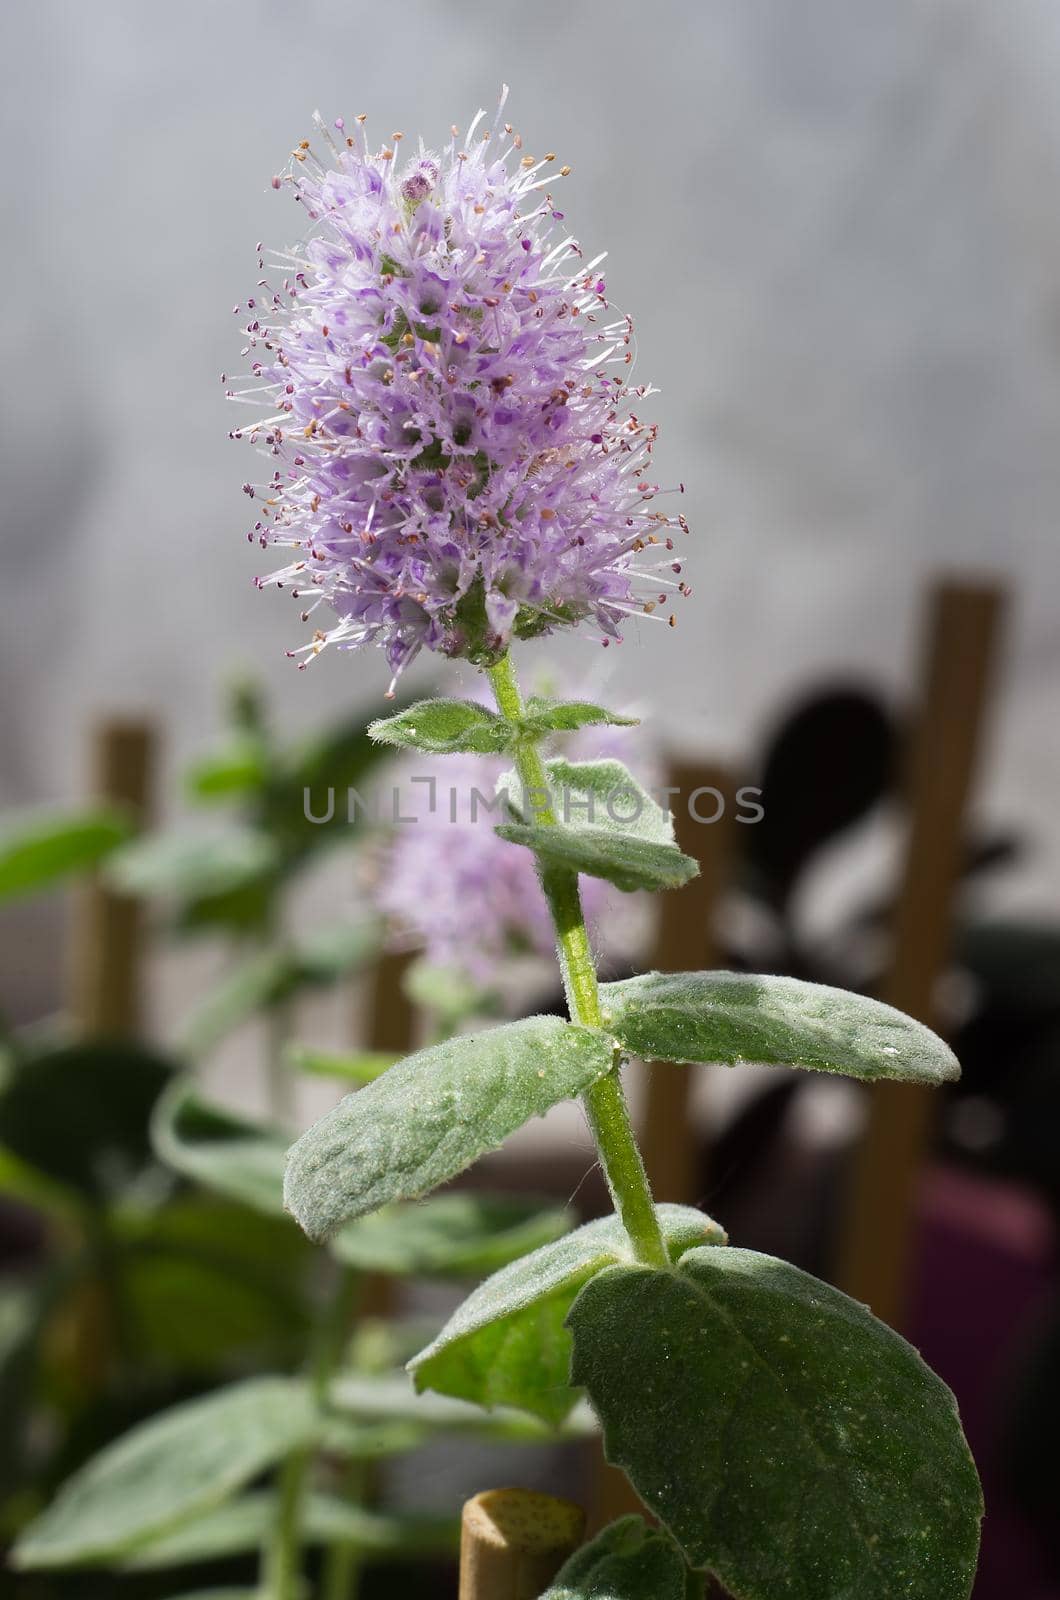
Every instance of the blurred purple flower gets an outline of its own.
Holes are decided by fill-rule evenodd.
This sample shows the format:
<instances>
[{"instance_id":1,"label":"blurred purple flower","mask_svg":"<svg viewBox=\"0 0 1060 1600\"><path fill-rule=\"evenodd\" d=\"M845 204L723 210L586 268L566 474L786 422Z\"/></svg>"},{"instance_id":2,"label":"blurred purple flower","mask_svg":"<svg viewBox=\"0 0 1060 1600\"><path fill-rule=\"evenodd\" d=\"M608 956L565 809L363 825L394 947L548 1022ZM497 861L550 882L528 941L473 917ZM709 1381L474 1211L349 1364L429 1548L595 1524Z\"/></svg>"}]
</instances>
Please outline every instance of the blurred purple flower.
<instances>
[{"instance_id":1,"label":"blurred purple flower","mask_svg":"<svg viewBox=\"0 0 1060 1600\"><path fill-rule=\"evenodd\" d=\"M511 760L447 755L433 763L418 759L414 771L418 781L400 785L402 816L412 819L397 827L375 866L372 899L389 922L394 944L419 951L429 966L447 971L466 986L503 1004L520 980L547 982L554 978L554 927L537 879L533 855L508 844L493 831L498 818L482 803L493 798L494 786ZM581 877L580 888L587 922L598 959L607 967L631 959L646 932L645 897L623 895L599 878ZM628 753L629 729L587 728L567 740L564 754L573 760L602 760ZM641 762L641 778L651 784L658 776ZM435 778L433 794L423 778Z\"/></svg>"},{"instance_id":2,"label":"blurred purple flower","mask_svg":"<svg viewBox=\"0 0 1060 1600\"><path fill-rule=\"evenodd\" d=\"M317 126L331 150L325 165L305 141L277 185L290 184L313 226L301 248L276 257L285 276L278 289L264 278L247 306L252 385L236 397L258 405L271 395L272 415L232 434L254 440L274 459L267 483L244 486L259 511L249 538L293 550L291 563L260 582L293 588L307 619L324 602L338 619L299 651L310 658L327 644L381 643L396 676L423 646L485 666L500 657L510 641L593 618L608 643L627 614L668 606L668 590L686 587L650 565L680 573L668 528L685 524L652 508L658 487L645 477L656 432L630 408L653 390L626 383L632 352L630 319L610 316L599 259L586 263L544 188L552 154L537 162L502 118L503 98L491 131L482 131L480 111L461 142L456 132L440 157L424 149L402 165L397 141L372 154L360 122L357 139ZM637 571L637 557L651 550L648 570Z\"/></svg>"}]
</instances>

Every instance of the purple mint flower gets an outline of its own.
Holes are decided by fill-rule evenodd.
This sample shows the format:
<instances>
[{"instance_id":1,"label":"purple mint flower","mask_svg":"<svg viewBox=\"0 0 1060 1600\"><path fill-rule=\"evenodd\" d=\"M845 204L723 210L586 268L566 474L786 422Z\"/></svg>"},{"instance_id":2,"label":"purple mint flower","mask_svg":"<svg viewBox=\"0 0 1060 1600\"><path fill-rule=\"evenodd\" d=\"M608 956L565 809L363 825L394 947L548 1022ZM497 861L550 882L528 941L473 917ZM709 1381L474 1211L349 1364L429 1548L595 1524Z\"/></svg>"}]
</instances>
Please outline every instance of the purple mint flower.
<instances>
[{"instance_id":1,"label":"purple mint flower","mask_svg":"<svg viewBox=\"0 0 1060 1600\"><path fill-rule=\"evenodd\" d=\"M337 619L297 653L311 658L327 644L381 643L396 674L424 647L486 665L498 659L510 642L591 618L607 644L628 614L668 605L664 589L687 587L650 569L652 563L679 573L669 529L685 523L652 507L658 488L647 476L656 431L633 408L652 389L628 385L632 323L609 312L604 280L562 229L542 175L555 158L533 159L502 117L503 97L493 128L482 132L480 111L461 142L456 132L440 157L422 148L410 162L399 161L399 136L373 154L364 133L336 138L316 119L329 148L326 163L304 142L283 178L308 216L310 234L298 249L280 256L282 284L263 279L247 308L251 386L237 397L258 404L271 395L271 415L232 434L256 441L273 461L266 483L248 486L258 517L248 537L292 551L291 563L260 582L289 587L302 600L304 620L324 603ZM651 563L640 572L637 558L654 547Z\"/></svg>"}]
</instances>

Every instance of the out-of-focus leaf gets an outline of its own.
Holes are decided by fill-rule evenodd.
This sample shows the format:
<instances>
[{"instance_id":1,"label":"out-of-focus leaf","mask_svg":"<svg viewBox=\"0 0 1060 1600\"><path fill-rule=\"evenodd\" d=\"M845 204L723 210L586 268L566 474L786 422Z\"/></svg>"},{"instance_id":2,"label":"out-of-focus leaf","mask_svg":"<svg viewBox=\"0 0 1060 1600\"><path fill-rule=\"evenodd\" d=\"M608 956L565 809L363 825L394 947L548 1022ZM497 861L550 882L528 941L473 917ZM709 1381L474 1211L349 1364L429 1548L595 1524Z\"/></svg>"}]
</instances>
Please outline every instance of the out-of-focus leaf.
<instances>
[{"instance_id":1,"label":"out-of-focus leaf","mask_svg":"<svg viewBox=\"0 0 1060 1600\"><path fill-rule=\"evenodd\" d=\"M235 824L222 834L163 832L137 839L116 852L108 863L106 875L113 886L123 892L146 898L160 898L180 903L192 902L200 897L219 897L258 883L277 868L277 847L265 832Z\"/></svg>"},{"instance_id":2,"label":"out-of-focus leaf","mask_svg":"<svg viewBox=\"0 0 1060 1600\"><path fill-rule=\"evenodd\" d=\"M868 1079L895 1079L934 1085L960 1077L959 1062L946 1044L927 1027L888 1005L856 993L786 977L716 972L654 973L600 986L604 1023L630 1052L648 1060L711 1063L774 1063Z\"/></svg>"},{"instance_id":3,"label":"out-of-focus leaf","mask_svg":"<svg viewBox=\"0 0 1060 1600\"><path fill-rule=\"evenodd\" d=\"M141 1047L123 1043L73 1045L18 1062L0 1095L0 1144L18 1160L51 1180L99 1198L113 1193L139 1172L150 1159L149 1121L154 1104L176 1070L169 1061Z\"/></svg>"},{"instance_id":4,"label":"out-of-focus leaf","mask_svg":"<svg viewBox=\"0 0 1060 1600\"><path fill-rule=\"evenodd\" d=\"M367 782L381 764L392 758L392 752L369 737L365 720L358 718L316 736L283 758L270 783L265 802L264 824L273 835L282 839L286 859L296 859L321 847L335 845L355 836L364 820L368 801ZM352 822L349 802L351 790L361 797L364 807L354 800Z\"/></svg>"},{"instance_id":5,"label":"out-of-focus leaf","mask_svg":"<svg viewBox=\"0 0 1060 1600\"><path fill-rule=\"evenodd\" d=\"M561 1207L527 1197L471 1192L437 1195L422 1202L394 1205L343 1227L331 1239L332 1252L345 1263L363 1271L410 1275L477 1275L493 1271L568 1232L573 1216Z\"/></svg>"},{"instance_id":6,"label":"out-of-focus leaf","mask_svg":"<svg viewBox=\"0 0 1060 1600\"><path fill-rule=\"evenodd\" d=\"M218 1504L283 1457L312 1443L319 1433L319 1418L308 1385L300 1380L264 1377L247 1380L178 1406L150 1419L101 1452L68 1480L48 1509L21 1534L11 1555L12 1564L22 1570L80 1565L124 1554Z\"/></svg>"},{"instance_id":7,"label":"out-of-focus leaf","mask_svg":"<svg viewBox=\"0 0 1060 1600\"><path fill-rule=\"evenodd\" d=\"M362 1085L373 1081L402 1059L401 1055L380 1051L361 1051L350 1053L333 1052L305 1046L291 1046L287 1053L287 1062L292 1070L315 1076L334 1078Z\"/></svg>"},{"instance_id":8,"label":"out-of-focus leaf","mask_svg":"<svg viewBox=\"0 0 1060 1600\"><path fill-rule=\"evenodd\" d=\"M413 1559L452 1552L459 1542L459 1526L455 1518L380 1513L357 1506L332 1495L313 1492L304 1498L299 1535L306 1544L352 1543L363 1556ZM276 1520L278 1504L275 1494L253 1491L199 1517L139 1549L119 1564L126 1571L160 1570L227 1558L259 1549Z\"/></svg>"},{"instance_id":9,"label":"out-of-focus leaf","mask_svg":"<svg viewBox=\"0 0 1060 1600\"><path fill-rule=\"evenodd\" d=\"M478 1405L442 1394L417 1394L405 1372L389 1376L342 1376L332 1384L328 1394L332 1404L362 1424L408 1423L429 1432L469 1432L497 1439L526 1440L555 1439L555 1430L540 1419L500 1405L488 1411ZM595 1423L583 1413L568 1420L572 1436L585 1436L595 1430Z\"/></svg>"},{"instance_id":10,"label":"out-of-focus leaf","mask_svg":"<svg viewBox=\"0 0 1060 1600\"><path fill-rule=\"evenodd\" d=\"M233 738L227 746L215 754L196 762L186 774L185 785L190 795L199 800L212 801L253 796L260 793L268 776L267 752L261 739L252 735L241 735Z\"/></svg>"},{"instance_id":11,"label":"out-of-focus leaf","mask_svg":"<svg viewBox=\"0 0 1060 1600\"><path fill-rule=\"evenodd\" d=\"M444 1042L410 1056L368 1086L345 1099L292 1146L285 1181L285 1203L312 1238L324 1238L341 1225L395 1200L418 1198L460 1172L535 1115L541 1115L560 1100L579 1093L612 1068L612 1044L605 1034L544 1015Z\"/></svg>"},{"instance_id":12,"label":"out-of-focus leaf","mask_svg":"<svg viewBox=\"0 0 1060 1600\"><path fill-rule=\"evenodd\" d=\"M193 1057L214 1048L227 1034L261 1011L285 1002L305 989L324 987L356 971L376 953L379 943L377 924L368 922L317 929L282 949L266 949L244 959L209 992L187 1022L183 1041L186 1049Z\"/></svg>"},{"instance_id":13,"label":"out-of-focus leaf","mask_svg":"<svg viewBox=\"0 0 1060 1600\"><path fill-rule=\"evenodd\" d=\"M47 889L61 879L93 868L125 842L132 832L130 820L122 813L110 807L95 807L78 812L50 813L41 811L4 817L0 823L0 901Z\"/></svg>"},{"instance_id":14,"label":"out-of-focus leaf","mask_svg":"<svg viewBox=\"0 0 1060 1600\"><path fill-rule=\"evenodd\" d=\"M281 1132L254 1123L202 1099L194 1085L182 1080L160 1101L151 1125L155 1152L169 1167L215 1192L237 1200L268 1216L283 1215L282 1186L287 1139Z\"/></svg>"},{"instance_id":15,"label":"out-of-focus leaf","mask_svg":"<svg viewBox=\"0 0 1060 1600\"><path fill-rule=\"evenodd\" d=\"M123 1308L135 1332L141 1360L164 1369L207 1374L231 1370L236 1358L246 1366L254 1357L260 1363L297 1356L297 1340L308 1332L308 1317L293 1315L289 1303L278 1301L266 1283L254 1283L250 1274L186 1256L139 1252L122 1260Z\"/></svg>"}]
</instances>

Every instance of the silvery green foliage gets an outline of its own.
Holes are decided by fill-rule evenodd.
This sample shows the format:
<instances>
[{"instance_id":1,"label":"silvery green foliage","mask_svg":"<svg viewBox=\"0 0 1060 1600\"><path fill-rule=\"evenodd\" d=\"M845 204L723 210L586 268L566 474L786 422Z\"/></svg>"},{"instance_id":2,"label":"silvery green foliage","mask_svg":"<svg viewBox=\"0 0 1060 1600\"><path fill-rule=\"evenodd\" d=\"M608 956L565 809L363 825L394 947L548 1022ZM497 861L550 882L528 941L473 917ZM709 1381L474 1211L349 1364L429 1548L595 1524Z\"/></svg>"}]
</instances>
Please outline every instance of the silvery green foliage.
<instances>
[{"instance_id":1,"label":"silvery green foliage","mask_svg":"<svg viewBox=\"0 0 1060 1600\"><path fill-rule=\"evenodd\" d=\"M571 1344L564 1322L579 1290L604 1267L633 1260L628 1238L618 1217L612 1216L588 1224L504 1268L477 1288L453 1315L434 1341L408 1364L418 1389L432 1389L486 1406L517 1406L556 1424L569 1414L578 1397L569 1384ZM664 1238L674 1260L693 1246L725 1242L725 1232L706 1215L690 1207L664 1204L656 1209Z\"/></svg>"},{"instance_id":2,"label":"silvery green foliage","mask_svg":"<svg viewBox=\"0 0 1060 1600\"><path fill-rule=\"evenodd\" d=\"M101 1452L66 1482L54 1501L16 1543L11 1559L20 1569L52 1568L94 1562L125 1553L215 1506L292 1451L309 1446L317 1435L320 1420L307 1383L297 1379L263 1377L250 1379L177 1406L141 1424Z\"/></svg>"},{"instance_id":3,"label":"silvery green foliage","mask_svg":"<svg viewBox=\"0 0 1060 1600\"><path fill-rule=\"evenodd\" d=\"M543 1015L441 1043L412 1055L357 1093L347 1097L293 1146L288 1159L285 1204L312 1238L324 1238L340 1225L395 1200L416 1198L452 1178L534 1116L541 1115L560 1100L577 1095L612 1068L614 1043L601 1032Z\"/></svg>"},{"instance_id":4,"label":"silvery green foliage","mask_svg":"<svg viewBox=\"0 0 1060 1600\"><path fill-rule=\"evenodd\" d=\"M687 1568L675 1544L665 1535L648 1529L642 1518L632 1514L612 1524L570 1558L541 1600L689 1600L702 1594L702 1583Z\"/></svg>"},{"instance_id":5,"label":"silvery green foliage","mask_svg":"<svg viewBox=\"0 0 1060 1600\"><path fill-rule=\"evenodd\" d=\"M774 1063L868 1079L887 1078L936 1085L959 1077L959 1065L951 1050L930 1029L894 1008L861 995L787 977L714 972L654 973L599 986L604 1022L626 1050L642 1058L687 1063Z\"/></svg>"},{"instance_id":6,"label":"silvery green foliage","mask_svg":"<svg viewBox=\"0 0 1060 1600\"><path fill-rule=\"evenodd\" d=\"M501 778L497 791L505 796L514 820L497 828L501 838L530 848L543 865L605 879L624 891L677 888L698 874L697 862L682 853L675 843L672 819L619 761L572 762L557 757L546 763L558 820L555 825L544 825L533 818L537 796L524 794L517 773L511 772Z\"/></svg>"}]
</instances>

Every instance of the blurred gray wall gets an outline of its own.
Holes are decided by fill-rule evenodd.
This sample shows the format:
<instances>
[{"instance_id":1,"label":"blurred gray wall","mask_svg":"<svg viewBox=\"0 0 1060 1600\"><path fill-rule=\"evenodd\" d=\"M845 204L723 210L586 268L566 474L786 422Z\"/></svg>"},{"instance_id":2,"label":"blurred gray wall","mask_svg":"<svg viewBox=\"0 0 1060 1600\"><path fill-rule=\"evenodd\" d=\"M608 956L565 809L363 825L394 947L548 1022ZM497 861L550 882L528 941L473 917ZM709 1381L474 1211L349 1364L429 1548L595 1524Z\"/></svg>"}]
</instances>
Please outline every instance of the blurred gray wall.
<instances>
[{"instance_id":1,"label":"blurred gray wall","mask_svg":"<svg viewBox=\"0 0 1060 1600\"><path fill-rule=\"evenodd\" d=\"M0 805L76 792L85 717L100 707L155 706L164 712L174 764L213 726L218 678L237 664L260 668L293 725L381 692L387 674L378 659L336 654L297 674L281 653L303 634L290 602L251 589L262 557L242 540L249 450L231 443L218 373L239 366L234 304L254 288L256 240L284 244L299 237L299 213L268 182L318 106L329 117L366 110L380 140L399 127L437 141L510 81L512 114L532 152L552 148L573 165L563 208L586 246L610 249L609 289L639 325L638 376L659 383L660 476L687 481L696 596L673 631L648 625L607 655L577 637L552 650L611 690L664 705L668 727L722 752L743 753L785 694L840 668L900 688L907 682L922 582L940 564L1006 572L1019 589L985 807L1039 833L1042 847L1019 890L1024 904L1049 903L1060 882L1060 755L1055 737L1060 639L1056 522L1060 493L1060 8L1051 0L654 0L654 4L407 0L394 6L335 0L151 3L142 0L38 1L2 8L4 226L0 432L4 551L0 653Z\"/></svg>"}]
</instances>

